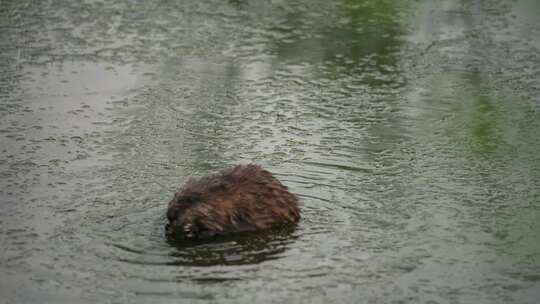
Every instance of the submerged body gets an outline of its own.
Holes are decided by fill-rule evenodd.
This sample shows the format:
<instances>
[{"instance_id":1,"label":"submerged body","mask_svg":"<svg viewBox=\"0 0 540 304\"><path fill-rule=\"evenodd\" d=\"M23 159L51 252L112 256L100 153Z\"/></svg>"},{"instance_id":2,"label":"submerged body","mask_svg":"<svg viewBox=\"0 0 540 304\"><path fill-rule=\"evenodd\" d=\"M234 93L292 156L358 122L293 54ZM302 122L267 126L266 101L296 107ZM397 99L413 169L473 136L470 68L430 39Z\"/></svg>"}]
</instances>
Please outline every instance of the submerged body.
<instances>
[{"instance_id":1,"label":"submerged body","mask_svg":"<svg viewBox=\"0 0 540 304\"><path fill-rule=\"evenodd\" d=\"M296 223L300 217L296 196L288 191L286 186L282 184L269 172L256 165L238 165L231 169L216 175L201 178L197 180L191 179L175 195L168 207L167 216L169 223L166 228L168 236L181 236L187 238L205 238L237 232L252 231L271 228Z\"/></svg>"}]
</instances>

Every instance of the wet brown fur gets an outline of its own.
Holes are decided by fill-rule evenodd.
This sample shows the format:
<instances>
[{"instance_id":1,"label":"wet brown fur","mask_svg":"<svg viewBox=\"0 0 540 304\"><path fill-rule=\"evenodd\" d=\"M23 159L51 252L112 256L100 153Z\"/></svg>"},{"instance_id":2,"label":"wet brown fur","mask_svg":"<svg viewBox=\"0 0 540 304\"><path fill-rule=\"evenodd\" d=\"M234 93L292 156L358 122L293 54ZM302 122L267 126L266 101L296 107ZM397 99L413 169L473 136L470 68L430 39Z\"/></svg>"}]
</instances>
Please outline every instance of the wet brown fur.
<instances>
[{"instance_id":1,"label":"wet brown fur","mask_svg":"<svg viewBox=\"0 0 540 304\"><path fill-rule=\"evenodd\" d=\"M166 230L169 236L183 236L189 238L204 238L236 232L251 231L270 228L282 225L296 223L300 217L296 196L288 191L286 186L282 185L271 173L256 165L238 165L233 168L218 174L198 179L190 179L175 195L169 204L167 212L168 223Z\"/></svg>"}]
</instances>

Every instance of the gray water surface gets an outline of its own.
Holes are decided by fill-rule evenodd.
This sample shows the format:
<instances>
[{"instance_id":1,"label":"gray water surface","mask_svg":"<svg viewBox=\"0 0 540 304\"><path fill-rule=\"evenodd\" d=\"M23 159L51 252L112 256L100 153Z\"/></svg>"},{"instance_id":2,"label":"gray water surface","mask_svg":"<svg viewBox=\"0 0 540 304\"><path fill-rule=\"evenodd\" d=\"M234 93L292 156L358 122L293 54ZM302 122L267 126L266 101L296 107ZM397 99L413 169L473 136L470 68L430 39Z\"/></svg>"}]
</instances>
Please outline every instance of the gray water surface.
<instances>
[{"instance_id":1,"label":"gray water surface","mask_svg":"<svg viewBox=\"0 0 540 304\"><path fill-rule=\"evenodd\" d=\"M0 302L5 303L536 303L540 297L540 3L534 0L307 1L131 1L50 1L0 1ZM176 188L190 177L209 174L235 164L257 162L271 171L301 199L302 220L294 230L259 233L182 246L169 244L164 237L165 209Z\"/></svg>"}]
</instances>

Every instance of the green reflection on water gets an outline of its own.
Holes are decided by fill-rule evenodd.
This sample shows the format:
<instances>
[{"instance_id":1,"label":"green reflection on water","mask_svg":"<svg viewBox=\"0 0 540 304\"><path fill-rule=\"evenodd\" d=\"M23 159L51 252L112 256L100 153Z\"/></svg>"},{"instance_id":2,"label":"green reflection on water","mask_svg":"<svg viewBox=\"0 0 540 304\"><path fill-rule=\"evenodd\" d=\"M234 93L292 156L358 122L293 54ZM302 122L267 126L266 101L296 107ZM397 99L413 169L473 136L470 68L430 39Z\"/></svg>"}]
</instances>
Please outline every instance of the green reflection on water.
<instances>
[{"instance_id":1,"label":"green reflection on water","mask_svg":"<svg viewBox=\"0 0 540 304\"><path fill-rule=\"evenodd\" d=\"M401 1L364 1L342 0L338 6L341 12L342 18L337 21L336 28L343 30L337 33L333 32L332 36L335 41L340 41L343 46L348 46L349 54L344 50L344 54L354 60L360 59L362 55L376 54L383 59L389 59L385 55L394 50L396 46L400 45L399 39L403 32L399 18L399 13L404 7Z\"/></svg>"},{"instance_id":2,"label":"green reflection on water","mask_svg":"<svg viewBox=\"0 0 540 304\"><path fill-rule=\"evenodd\" d=\"M279 58L276 62L306 62L320 66L327 71L323 76L333 79L348 74L358 75L362 73L361 81L372 85L389 84L389 80L383 81L378 73L386 74L395 72L398 61L396 53L403 44L401 37L404 31L400 17L404 10L408 9L409 3L402 1L359 1L343 0L335 3L327 2L316 2L312 3L319 9L303 10L299 9L288 12L285 16L284 21L275 24L269 28L275 38L269 47Z\"/></svg>"},{"instance_id":3,"label":"green reflection on water","mask_svg":"<svg viewBox=\"0 0 540 304\"><path fill-rule=\"evenodd\" d=\"M473 154L483 156L488 156L496 152L500 148L508 144L504 136L504 130L512 128L505 116L508 111L502 101L483 88L483 82L479 75L474 74L466 79L469 89L465 91L461 100L453 109L456 117L456 126L457 136L462 138L463 144L467 146Z\"/></svg>"}]
</instances>

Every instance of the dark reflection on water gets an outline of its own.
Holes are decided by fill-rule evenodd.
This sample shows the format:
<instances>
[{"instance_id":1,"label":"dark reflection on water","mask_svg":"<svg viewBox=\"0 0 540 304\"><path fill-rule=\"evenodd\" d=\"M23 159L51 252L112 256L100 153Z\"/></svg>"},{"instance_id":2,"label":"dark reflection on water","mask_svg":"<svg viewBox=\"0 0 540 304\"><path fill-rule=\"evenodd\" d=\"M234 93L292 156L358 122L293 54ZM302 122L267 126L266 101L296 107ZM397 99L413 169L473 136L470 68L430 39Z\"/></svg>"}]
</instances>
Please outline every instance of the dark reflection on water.
<instances>
[{"instance_id":1,"label":"dark reflection on water","mask_svg":"<svg viewBox=\"0 0 540 304\"><path fill-rule=\"evenodd\" d=\"M245 233L237 235L216 238L211 240L198 240L194 241L174 239L167 239L170 244L179 250L171 255L176 259L171 264L172 265L202 266L223 265L232 265L255 264L274 259L279 258L279 254L283 253L286 249L288 244L295 240L290 236L295 228L291 227L274 230L252 233Z\"/></svg>"},{"instance_id":2,"label":"dark reflection on water","mask_svg":"<svg viewBox=\"0 0 540 304\"><path fill-rule=\"evenodd\" d=\"M247 303L258 302L341 303L536 303L539 297L540 243L540 137L539 96L540 38L537 1L222 1L54 1L0 1L0 292L7 303L150 303L206 302ZM258 162L271 171L301 198L302 219L295 230L254 233L199 243L170 243L164 235L166 204L176 188L191 176L206 175L236 163Z\"/></svg>"}]
</instances>

